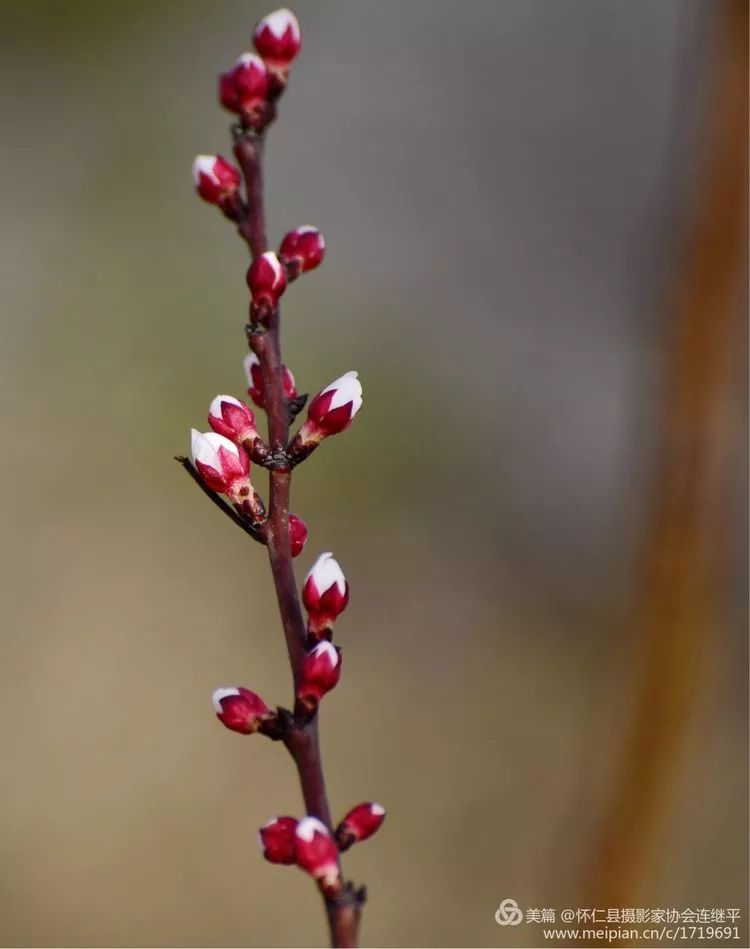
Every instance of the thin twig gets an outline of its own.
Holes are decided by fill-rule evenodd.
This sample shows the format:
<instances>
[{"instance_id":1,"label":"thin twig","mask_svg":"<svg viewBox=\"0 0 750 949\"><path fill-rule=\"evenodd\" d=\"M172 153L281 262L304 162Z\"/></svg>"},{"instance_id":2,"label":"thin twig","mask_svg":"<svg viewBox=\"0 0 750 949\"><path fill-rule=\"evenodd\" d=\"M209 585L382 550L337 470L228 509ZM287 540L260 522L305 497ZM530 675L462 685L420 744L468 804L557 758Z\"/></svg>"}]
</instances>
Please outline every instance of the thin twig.
<instances>
[{"instance_id":1,"label":"thin twig","mask_svg":"<svg viewBox=\"0 0 750 949\"><path fill-rule=\"evenodd\" d=\"M270 501L265 537L295 688L306 651L307 634L293 570L289 531L289 511L291 472L287 466L269 471ZM255 326L248 335L249 344L258 357L263 375L271 451L284 452L288 442L290 410L283 386L280 335L280 314L278 307L268 327ZM325 784L320 748L317 715L311 721L303 723L297 721L284 737L284 743L295 762L307 814L317 817L334 833ZM263 137L251 131L236 135L234 151L246 183L247 210L238 223L238 230L248 244L253 259L267 249L262 177ZM336 896L323 894L333 947L353 947L357 945L358 929L365 892L346 884Z\"/></svg>"},{"instance_id":2,"label":"thin twig","mask_svg":"<svg viewBox=\"0 0 750 949\"><path fill-rule=\"evenodd\" d=\"M175 458L204 493L219 509L246 533L259 543L265 544L265 525L254 525L246 520L219 495L206 486L188 458L183 456L175 456Z\"/></svg>"}]
</instances>

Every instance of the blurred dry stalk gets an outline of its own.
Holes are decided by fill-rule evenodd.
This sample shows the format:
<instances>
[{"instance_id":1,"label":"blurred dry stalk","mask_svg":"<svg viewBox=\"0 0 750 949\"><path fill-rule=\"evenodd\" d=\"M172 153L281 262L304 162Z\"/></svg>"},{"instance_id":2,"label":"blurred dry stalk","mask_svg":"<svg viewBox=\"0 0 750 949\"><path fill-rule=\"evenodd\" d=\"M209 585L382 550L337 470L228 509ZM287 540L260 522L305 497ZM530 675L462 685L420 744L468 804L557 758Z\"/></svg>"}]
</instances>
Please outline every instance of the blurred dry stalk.
<instances>
[{"instance_id":1,"label":"blurred dry stalk","mask_svg":"<svg viewBox=\"0 0 750 949\"><path fill-rule=\"evenodd\" d=\"M652 501L652 521L646 533L634 621L640 641L640 662L633 717L613 798L609 803L594 861L591 885L592 905L603 907L627 905L669 788L691 712L715 612L721 538L716 537L725 458L722 419L731 384L730 352L736 339L739 294L746 242L748 15L746 0L724 0L716 9L721 21L712 115L714 126L702 186L693 190L698 199L689 212L684 243L667 305L672 314L665 343L667 353L664 407L661 421L662 447Z\"/></svg>"}]
</instances>

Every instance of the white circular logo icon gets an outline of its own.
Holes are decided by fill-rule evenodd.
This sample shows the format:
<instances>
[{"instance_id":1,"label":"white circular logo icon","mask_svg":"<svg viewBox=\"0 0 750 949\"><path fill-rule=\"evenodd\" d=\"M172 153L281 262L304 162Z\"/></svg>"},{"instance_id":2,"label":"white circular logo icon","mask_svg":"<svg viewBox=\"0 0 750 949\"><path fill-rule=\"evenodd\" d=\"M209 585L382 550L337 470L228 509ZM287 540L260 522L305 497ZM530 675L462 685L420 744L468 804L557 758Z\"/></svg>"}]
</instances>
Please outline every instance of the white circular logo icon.
<instances>
[{"instance_id":1,"label":"white circular logo icon","mask_svg":"<svg viewBox=\"0 0 750 949\"><path fill-rule=\"evenodd\" d=\"M515 926L520 924L523 919L523 913L515 900L510 898L505 898L500 904L495 913L495 919L497 923L502 926Z\"/></svg>"}]
</instances>

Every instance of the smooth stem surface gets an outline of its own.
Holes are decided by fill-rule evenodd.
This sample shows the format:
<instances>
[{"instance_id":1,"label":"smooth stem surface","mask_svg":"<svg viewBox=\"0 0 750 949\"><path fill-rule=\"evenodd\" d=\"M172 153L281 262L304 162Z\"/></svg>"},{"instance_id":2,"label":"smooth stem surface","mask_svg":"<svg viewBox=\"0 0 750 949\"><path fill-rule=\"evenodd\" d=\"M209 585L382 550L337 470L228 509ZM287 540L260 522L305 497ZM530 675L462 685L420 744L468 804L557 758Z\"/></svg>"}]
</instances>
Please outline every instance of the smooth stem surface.
<instances>
[{"instance_id":1,"label":"smooth stem surface","mask_svg":"<svg viewBox=\"0 0 750 949\"><path fill-rule=\"evenodd\" d=\"M291 470L283 468L270 471L270 498L266 541L295 688L302 661L306 653L306 630L293 569L288 523L291 480ZM254 328L249 337L251 347L258 357L264 381L269 440L272 450L281 451L287 448L289 429L289 409L283 386L280 338L280 314L278 307L269 326ZM317 817L333 832L322 765L317 717L310 723L292 728L284 742L296 765L307 814ZM262 178L263 139L254 133L245 133L236 141L234 151L245 178L248 210L238 224L239 232L247 241L253 259L267 249ZM339 901L324 896L332 947L356 947L361 908L359 900L346 899Z\"/></svg>"}]
</instances>

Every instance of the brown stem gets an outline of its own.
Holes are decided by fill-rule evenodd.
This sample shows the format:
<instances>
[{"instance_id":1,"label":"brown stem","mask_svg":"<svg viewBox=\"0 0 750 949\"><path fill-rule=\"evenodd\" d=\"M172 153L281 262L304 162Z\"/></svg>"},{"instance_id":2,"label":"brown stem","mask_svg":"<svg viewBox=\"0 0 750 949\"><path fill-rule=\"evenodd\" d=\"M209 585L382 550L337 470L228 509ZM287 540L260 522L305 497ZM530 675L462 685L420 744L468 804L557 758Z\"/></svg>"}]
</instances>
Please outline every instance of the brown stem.
<instances>
[{"instance_id":1,"label":"brown stem","mask_svg":"<svg viewBox=\"0 0 750 949\"><path fill-rule=\"evenodd\" d=\"M293 570L288 521L291 480L290 467L282 466L270 470L270 501L265 537L295 688L306 649L306 629ZM259 359L264 383L269 440L272 452L283 453L287 449L289 430L289 407L283 386L280 338L280 315L278 307L268 326L252 326L248 341ZM286 734L284 742L296 765L307 814L317 817L333 832L320 751L317 716L307 723L296 723ZM247 209L238 222L238 230L247 242L253 259L267 249L263 197L262 170L263 138L256 133L248 132L236 138L234 150L246 181ZM324 894L332 947L356 947L363 895L347 885L338 895Z\"/></svg>"},{"instance_id":2,"label":"brown stem","mask_svg":"<svg viewBox=\"0 0 750 949\"><path fill-rule=\"evenodd\" d=\"M285 739L285 743L296 764L299 776L307 813L318 818L331 828L332 822L324 784L319 743L318 722L317 716L308 727L296 728L290 731Z\"/></svg>"},{"instance_id":3,"label":"brown stem","mask_svg":"<svg viewBox=\"0 0 750 949\"><path fill-rule=\"evenodd\" d=\"M344 901L327 901L326 906L331 937L332 946L344 949L354 949L358 944L357 937L361 912L361 907L364 901L364 894L361 892L347 891Z\"/></svg>"},{"instance_id":4,"label":"brown stem","mask_svg":"<svg viewBox=\"0 0 750 949\"><path fill-rule=\"evenodd\" d=\"M240 233L248 243L253 259L267 249L265 229L265 218L263 198L263 179L262 172L263 138L251 131L239 135L235 142L234 151L243 173L246 187L247 212L241 216L238 226Z\"/></svg>"}]
</instances>

